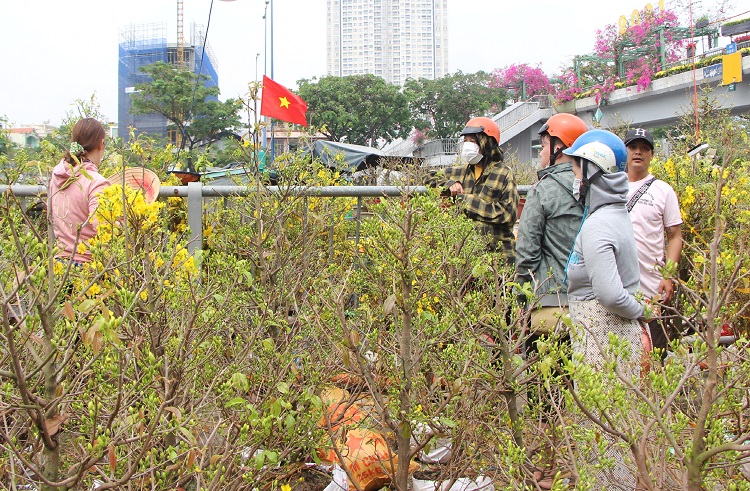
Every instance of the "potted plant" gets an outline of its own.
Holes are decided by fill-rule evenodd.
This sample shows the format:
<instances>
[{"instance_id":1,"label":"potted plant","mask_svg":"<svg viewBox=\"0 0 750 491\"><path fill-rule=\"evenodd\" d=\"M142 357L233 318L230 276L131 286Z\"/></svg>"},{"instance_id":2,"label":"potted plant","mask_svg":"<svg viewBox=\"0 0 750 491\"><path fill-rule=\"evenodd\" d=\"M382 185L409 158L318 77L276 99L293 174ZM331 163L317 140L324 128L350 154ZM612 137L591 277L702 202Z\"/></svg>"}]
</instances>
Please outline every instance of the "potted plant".
<instances>
[{"instance_id":1,"label":"potted plant","mask_svg":"<svg viewBox=\"0 0 750 491\"><path fill-rule=\"evenodd\" d=\"M694 42L690 42L686 47L686 50L687 58L691 58L695 56L696 45Z\"/></svg>"},{"instance_id":2,"label":"potted plant","mask_svg":"<svg viewBox=\"0 0 750 491\"><path fill-rule=\"evenodd\" d=\"M750 18L746 18L726 23L721 26L721 36L732 36L746 32L750 32Z\"/></svg>"},{"instance_id":3,"label":"potted plant","mask_svg":"<svg viewBox=\"0 0 750 491\"><path fill-rule=\"evenodd\" d=\"M701 29L707 27L709 24L709 20L708 16L704 15L697 19L695 26L697 29Z\"/></svg>"}]
</instances>

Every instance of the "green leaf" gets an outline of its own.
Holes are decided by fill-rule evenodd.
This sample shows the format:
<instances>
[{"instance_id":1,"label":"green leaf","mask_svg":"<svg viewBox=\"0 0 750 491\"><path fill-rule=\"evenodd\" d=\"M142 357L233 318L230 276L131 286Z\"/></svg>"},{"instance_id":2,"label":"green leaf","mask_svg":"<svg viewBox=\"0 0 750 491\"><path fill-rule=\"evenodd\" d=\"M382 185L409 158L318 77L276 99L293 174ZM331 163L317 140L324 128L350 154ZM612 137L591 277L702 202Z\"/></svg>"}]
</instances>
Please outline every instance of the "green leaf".
<instances>
[{"instance_id":1,"label":"green leaf","mask_svg":"<svg viewBox=\"0 0 750 491\"><path fill-rule=\"evenodd\" d=\"M240 372L235 372L232 376L230 381L233 387L241 391L247 392L250 386L249 381L246 375Z\"/></svg>"},{"instance_id":2,"label":"green leaf","mask_svg":"<svg viewBox=\"0 0 750 491\"><path fill-rule=\"evenodd\" d=\"M272 404L271 409L271 415L275 418L279 417L281 413L282 409L281 401L278 399Z\"/></svg>"},{"instance_id":3,"label":"green leaf","mask_svg":"<svg viewBox=\"0 0 750 491\"><path fill-rule=\"evenodd\" d=\"M274 346L275 346L274 342L272 338L267 338L262 341L262 345L265 350L270 352L274 350Z\"/></svg>"},{"instance_id":4,"label":"green leaf","mask_svg":"<svg viewBox=\"0 0 750 491\"><path fill-rule=\"evenodd\" d=\"M277 385L277 390L281 393L286 395L289 391L289 385L285 382L279 382Z\"/></svg>"},{"instance_id":5,"label":"green leaf","mask_svg":"<svg viewBox=\"0 0 750 491\"><path fill-rule=\"evenodd\" d=\"M189 442L193 445L197 445L197 441L194 435L187 428L180 426L179 429L180 432L187 440Z\"/></svg>"},{"instance_id":6,"label":"green leaf","mask_svg":"<svg viewBox=\"0 0 750 491\"><path fill-rule=\"evenodd\" d=\"M255 466L257 470L259 470L263 467L265 460L266 457L265 452L259 452L254 456L255 462Z\"/></svg>"},{"instance_id":7,"label":"green leaf","mask_svg":"<svg viewBox=\"0 0 750 491\"><path fill-rule=\"evenodd\" d=\"M244 406L245 402L245 399L240 397L236 397L227 402L225 406L227 408L239 407Z\"/></svg>"}]
</instances>

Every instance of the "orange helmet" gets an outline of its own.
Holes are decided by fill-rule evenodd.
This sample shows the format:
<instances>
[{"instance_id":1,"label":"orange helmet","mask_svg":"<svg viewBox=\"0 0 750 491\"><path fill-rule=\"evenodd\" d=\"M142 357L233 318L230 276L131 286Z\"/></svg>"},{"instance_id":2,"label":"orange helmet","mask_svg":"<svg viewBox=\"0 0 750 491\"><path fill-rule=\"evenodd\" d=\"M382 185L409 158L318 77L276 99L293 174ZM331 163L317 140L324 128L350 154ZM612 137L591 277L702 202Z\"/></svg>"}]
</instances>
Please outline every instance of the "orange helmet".
<instances>
[{"instance_id":1,"label":"orange helmet","mask_svg":"<svg viewBox=\"0 0 750 491\"><path fill-rule=\"evenodd\" d=\"M485 133L486 135L494 138L496 144L499 144L500 136L500 130L496 123L489 118L485 117L476 117L471 119L461 133L461 136L469 134Z\"/></svg>"},{"instance_id":2,"label":"orange helmet","mask_svg":"<svg viewBox=\"0 0 750 491\"><path fill-rule=\"evenodd\" d=\"M586 123L578 117L574 115L565 113L559 113L551 116L545 124L541 128L538 133L541 135L545 133L557 138L567 147L571 147L577 138L588 130Z\"/></svg>"}]
</instances>

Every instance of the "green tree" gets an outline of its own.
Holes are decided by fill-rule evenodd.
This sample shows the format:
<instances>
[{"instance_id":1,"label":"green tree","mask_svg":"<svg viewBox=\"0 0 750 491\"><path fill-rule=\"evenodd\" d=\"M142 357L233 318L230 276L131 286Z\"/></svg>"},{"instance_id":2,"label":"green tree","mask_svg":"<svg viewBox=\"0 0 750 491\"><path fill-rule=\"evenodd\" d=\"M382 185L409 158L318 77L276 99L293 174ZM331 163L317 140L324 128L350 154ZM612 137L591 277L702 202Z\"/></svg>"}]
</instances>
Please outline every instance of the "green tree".
<instances>
[{"instance_id":1,"label":"green tree","mask_svg":"<svg viewBox=\"0 0 750 491\"><path fill-rule=\"evenodd\" d=\"M300 95L308 105L308 121L331 140L363 145L372 144L381 139L389 142L398 137L406 137L412 126L407 100L395 85L386 83L383 79L370 74L343 77L327 76L316 81L303 79L298 82Z\"/></svg>"},{"instance_id":2,"label":"green tree","mask_svg":"<svg viewBox=\"0 0 750 491\"><path fill-rule=\"evenodd\" d=\"M404 84L404 91L415 119L417 127L427 128L430 136L440 138L455 137L471 117L489 115L500 111L507 96L505 88L491 88L492 77L484 71L466 75L459 71L434 80L424 79L411 79Z\"/></svg>"},{"instance_id":3,"label":"green tree","mask_svg":"<svg viewBox=\"0 0 750 491\"><path fill-rule=\"evenodd\" d=\"M181 148L187 148L190 152L199 143L211 143L222 138L228 129L240 125L238 112L241 106L237 100L229 99L223 102L212 99L221 93L217 86L205 86L204 82L208 77L204 75L199 76L187 70L181 70L163 62L159 62L142 67L141 71L149 76L153 81L136 85L136 91L133 95L131 110L134 114L161 114L171 122L169 129L175 129L182 135Z\"/></svg>"}]
</instances>

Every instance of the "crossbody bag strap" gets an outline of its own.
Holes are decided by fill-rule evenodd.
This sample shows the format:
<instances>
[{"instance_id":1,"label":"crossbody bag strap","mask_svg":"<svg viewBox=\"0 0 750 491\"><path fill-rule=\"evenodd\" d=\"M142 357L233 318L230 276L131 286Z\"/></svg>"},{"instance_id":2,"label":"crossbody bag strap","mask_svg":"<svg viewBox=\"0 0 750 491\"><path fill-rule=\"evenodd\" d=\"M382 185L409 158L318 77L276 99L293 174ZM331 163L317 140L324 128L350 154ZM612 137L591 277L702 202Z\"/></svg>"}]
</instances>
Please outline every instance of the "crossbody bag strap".
<instances>
[{"instance_id":1,"label":"crossbody bag strap","mask_svg":"<svg viewBox=\"0 0 750 491\"><path fill-rule=\"evenodd\" d=\"M631 198L627 204L627 211L631 212L633 208L638 201L646 192L651 185L657 178L653 177L645 182Z\"/></svg>"}]
</instances>

